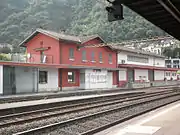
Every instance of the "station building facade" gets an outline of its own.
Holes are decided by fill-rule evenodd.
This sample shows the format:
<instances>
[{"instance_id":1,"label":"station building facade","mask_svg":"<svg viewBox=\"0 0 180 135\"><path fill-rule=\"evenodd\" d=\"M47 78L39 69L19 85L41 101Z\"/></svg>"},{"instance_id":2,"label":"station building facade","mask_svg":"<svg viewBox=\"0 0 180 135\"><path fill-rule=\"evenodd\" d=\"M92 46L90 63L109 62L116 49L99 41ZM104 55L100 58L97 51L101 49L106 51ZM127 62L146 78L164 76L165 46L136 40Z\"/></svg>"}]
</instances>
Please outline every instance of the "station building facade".
<instances>
[{"instance_id":1,"label":"station building facade","mask_svg":"<svg viewBox=\"0 0 180 135\"><path fill-rule=\"evenodd\" d=\"M156 85L158 81L160 86L162 84L159 82L164 82L164 80L170 81L171 80L177 80L178 78L177 73L176 75L177 69L171 68L166 68L165 65L165 57L163 56L152 53L147 52L140 50L136 50L134 49L117 46L114 48L117 49L118 54L117 55L118 59L119 77L119 87L120 87L130 82L138 83L138 82L142 83L143 82L147 82L148 85L150 85L150 82L154 82L154 85Z\"/></svg>"},{"instance_id":2,"label":"station building facade","mask_svg":"<svg viewBox=\"0 0 180 135\"><path fill-rule=\"evenodd\" d=\"M50 91L83 89L114 88L118 87L123 88L127 87L130 82L133 83L146 82L150 86L150 82L164 82L164 79L171 80L177 80L177 75L176 73L177 69L169 68L165 68L165 57L151 53L144 52L139 50L135 50L118 46L87 47L93 44L100 44L104 43L103 39L97 35L80 37L72 36L45 30L38 29L24 40L20 45L21 47L25 47L27 51L25 58L11 62L0 61L0 94L9 94L24 93L39 92Z\"/></svg>"},{"instance_id":3,"label":"station building facade","mask_svg":"<svg viewBox=\"0 0 180 135\"><path fill-rule=\"evenodd\" d=\"M38 92L44 91L74 89L112 88L117 87L117 82L118 80L117 75L118 71L117 64L117 53L114 49L107 46L106 47L92 48L85 48L82 46L87 46L91 44L96 44L104 42L99 36L95 35L91 36L81 37L70 36L40 29L38 29L34 32L19 45L22 47L26 47L27 53L27 57L25 61L21 62L0 62L3 68L3 81L4 81L2 89L7 92L8 93ZM9 87L9 84L17 84ZM1 93L5 93L2 91L1 89Z\"/></svg>"}]
</instances>

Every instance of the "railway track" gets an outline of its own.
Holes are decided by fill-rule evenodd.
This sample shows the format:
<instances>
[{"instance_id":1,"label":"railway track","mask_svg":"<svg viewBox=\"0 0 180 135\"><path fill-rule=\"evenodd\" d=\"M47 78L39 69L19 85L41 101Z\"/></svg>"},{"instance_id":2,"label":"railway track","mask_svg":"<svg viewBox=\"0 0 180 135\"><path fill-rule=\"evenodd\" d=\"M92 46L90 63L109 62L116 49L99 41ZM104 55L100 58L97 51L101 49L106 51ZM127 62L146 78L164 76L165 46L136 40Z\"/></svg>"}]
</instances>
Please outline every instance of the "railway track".
<instances>
[{"instance_id":1,"label":"railway track","mask_svg":"<svg viewBox=\"0 0 180 135\"><path fill-rule=\"evenodd\" d=\"M64 106L68 105L68 104L72 106L77 104L94 102L95 101L109 100L120 99L128 98L129 97L141 95L145 93L146 92L136 92L134 93L123 93L125 94L119 93L108 95L104 95L96 97L93 97L81 99L66 101L60 101L49 103L45 103L38 105L24 106L16 108L10 108L4 109L0 111L0 117L3 116L8 115L15 114L23 112L33 112L35 109L35 113L38 110L48 110L49 112L50 108L55 108L60 106Z\"/></svg>"},{"instance_id":2,"label":"railway track","mask_svg":"<svg viewBox=\"0 0 180 135\"><path fill-rule=\"evenodd\" d=\"M157 108L162 106L180 100L180 94L178 93L173 93L169 94L161 94L161 96L152 97L147 99L146 97L144 100L140 100L119 106L120 107L105 109L95 113L89 113L85 115L73 118L69 118L69 119L47 125L32 129L21 132L16 133L13 135L27 135L31 134L35 135L37 134L52 135L56 134L65 135L90 135L105 129L109 127L124 121L131 118L139 115Z\"/></svg>"},{"instance_id":3,"label":"railway track","mask_svg":"<svg viewBox=\"0 0 180 135\"><path fill-rule=\"evenodd\" d=\"M19 96L6 97L0 98L0 104L7 103L19 102L26 101L38 100L47 99L57 98L64 97L79 96L87 95L100 94L116 93L118 93L120 91L124 91L121 89L113 89L109 90L105 90L99 91L101 90L95 91L88 91L90 92L84 91L83 93L83 91L68 93L58 93L43 95L32 95L19 97ZM175 87L177 86L172 86L174 87L159 87L149 88L145 88L146 90L151 89L151 90L158 89L167 89L167 90ZM134 92L135 94L140 92ZM144 89L143 87L142 89Z\"/></svg>"},{"instance_id":4,"label":"railway track","mask_svg":"<svg viewBox=\"0 0 180 135\"><path fill-rule=\"evenodd\" d=\"M146 96L146 98L154 96L157 96L162 94L162 92L154 92L156 93L143 94L143 95L141 94L130 96L126 99L122 98L118 98L112 99L112 98L99 101L95 101L88 103L82 103L71 105L67 105L59 107L55 107L51 108L38 110L29 112L20 113L8 115L2 116L0 116L0 128L18 124L20 124L33 121L34 120L38 120L42 119L56 116L65 114L70 113L86 110L91 109L98 107L108 106L110 105L128 102L145 98ZM168 92L163 92L163 94L168 94L173 92L171 91L166 91Z\"/></svg>"},{"instance_id":5,"label":"railway track","mask_svg":"<svg viewBox=\"0 0 180 135\"><path fill-rule=\"evenodd\" d=\"M105 111L109 109L113 109L116 108L133 103L134 102L138 102L142 101L146 99L147 100L157 98L157 96L161 97L168 96L172 96L178 94L172 91L164 91L162 92L149 93L142 95L135 95L131 96L127 99L117 99L117 96L115 99L109 98L111 99L105 99L101 101L96 101L87 103L83 103L71 105L61 106L62 107L51 108L43 110L37 110L37 111L21 113L4 116L0 116L0 134L10 134L22 131L23 130L28 130L34 128L40 128L41 126L45 126L49 124L53 124L55 122L62 121L66 121L70 119L75 119L78 117L82 117L87 114L94 114L98 111ZM40 121L42 122L39 124L35 122ZM25 123L26 127L22 126ZM7 128L12 127L14 128L9 129ZM13 130L16 129L16 131Z\"/></svg>"},{"instance_id":6,"label":"railway track","mask_svg":"<svg viewBox=\"0 0 180 135\"><path fill-rule=\"evenodd\" d=\"M41 100L45 99L60 98L65 97L80 96L88 95L103 94L118 93L120 91L124 91L120 89L112 89L110 90L106 90L90 91L76 91L67 93L63 92L48 94L42 95L44 94L40 95L36 95L18 96L15 95L11 97L12 96L8 97L9 96L1 98L0 99L0 104L7 103L19 102L26 101ZM135 93L140 93L138 92L132 92ZM153 88L148 88L151 89ZM148 89L147 87L146 89Z\"/></svg>"}]
</instances>

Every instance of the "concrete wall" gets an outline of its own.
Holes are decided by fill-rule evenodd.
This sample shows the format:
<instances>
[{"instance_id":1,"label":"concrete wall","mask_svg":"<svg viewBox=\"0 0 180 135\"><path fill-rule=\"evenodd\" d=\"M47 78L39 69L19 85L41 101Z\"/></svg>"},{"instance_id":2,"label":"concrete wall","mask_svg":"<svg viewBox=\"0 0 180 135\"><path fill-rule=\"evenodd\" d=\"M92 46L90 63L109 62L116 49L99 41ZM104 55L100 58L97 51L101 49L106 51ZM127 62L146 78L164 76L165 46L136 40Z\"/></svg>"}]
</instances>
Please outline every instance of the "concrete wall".
<instances>
[{"instance_id":1,"label":"concrete wall","mask_svg":"<svg viewBox=\"0 0 180 135\"><path fill-rule=\"evenodd\" d=\"M144 80L144 81L149 80L148 77L148 70L136 69L135 70L135 81L139 81Z\"/></svg>"},{"instance_id":2,"label":"concrete wall","mask_svg":"<svg viewBox=\"0 0 180 135\"><path fill-rule=\"evenodd\" d=\"M58 90L58 69L52 68L42 68L38 70L41 71L47 71L48 73L47 83L45 84L39 84L38 88L39 86L39 91L47 91Z\"/></svg>"},{"instance_id":3,"label":"concrete wall","mask_svg":"<svg viewBox=\"0 0 180 135\"><path fill-rule=\"evenodd\" d=\"M15 71L16 83L16 93L28 93L35 92L36 89L37 91L37 73L34 73L38 71L34 71L33 68L27 67L15 67Z\"/></svg>"},{"instance_id":4,"label":"concrete wall","mask_svg":"<svg viewBox=\"0 0 180 135\"><path fill-rule=\"evenodd\" d=\"M143 88L150 87L150 83L148 82L138 83L136 82L132 84L132 88Z\"/></svg>"},{"instance_id":5,"label":"concrete wall","mask_svg":"<svg viewBox=\"0 0 180 135\"><path fill-rule=\"evenodd\" d=\"M154 72L154 80L157 81L164 80L165 74L164 76L164 71L156 70Z\"/></svg>"},{"instance_id":6,"label":"concrete wall","mask_svg":"<svg viewBox=\"0 0 180 135\"><path fill-rule=\"evenodd\" d=\"M154 57L155 60L154 65L154 66L161 67L165 67L165 59L163 58L158 58Z\"/></svg>"},{"instance_id":7,"label":"concrete wall","mask_svg":"<svg viewBox=\"0 0 180 135\"><path fill-rule=\"evenodd\" d=\"M171 85L179 85L180 83L179 81L160 81L156 82L153 82L153 86L165 86L168 85L166 86Z\"/></svg>"},{"instance_id":8,"label":"concrete wall","mask_svg":"<svg viewBox=\"0 0 180 135\"><path fill-rule=\"evenodd\" d=\"M0 65L0 94L3 94L3 67L4 66Z\"/></svg>"}]
</instances>

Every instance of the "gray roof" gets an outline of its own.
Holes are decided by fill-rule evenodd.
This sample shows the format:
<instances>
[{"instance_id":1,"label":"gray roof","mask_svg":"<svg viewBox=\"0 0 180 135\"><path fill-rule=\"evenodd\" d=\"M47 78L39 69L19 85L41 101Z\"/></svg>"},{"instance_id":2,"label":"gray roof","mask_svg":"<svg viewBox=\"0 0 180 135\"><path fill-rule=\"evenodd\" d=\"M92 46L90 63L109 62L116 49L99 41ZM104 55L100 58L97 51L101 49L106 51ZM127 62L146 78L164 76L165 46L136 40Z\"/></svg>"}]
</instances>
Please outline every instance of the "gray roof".
<instances>
[{"instance_id":1,"label":"gray roof","mask_svg":"<svg viewBox=\"0 0 180 135\"><path fill-rule=\"evenodd\" d=\"M157 54L149 52L143 51L144 50L135 49L124 47L120 45L116 44L117 45L109 45L110 48L111 46L111 48L116 50L119 51L123 51L135 53L140 54L152 56L163 58L164 58L166 57L158 54Z\"/></svg>"},{"instance_id":2,"label":"gray roof","mask_svg":"<svg viewBox=\"0 0 180 135\"><path fill-rule=\"evenodd\" d=\"M35 36L39 33L41 33L56 39L58 40L62 40L72 42L79 44L82 44L88 41L93 39L98 38L102 40L104 42L102 38L98 35L86 36L79 37L77 36L67 35L63 33L59 33L52 31L40 29L36 29L36 31L35 31L23 41L18 45L20 46L24 46L24 44L25 44L29 41Z\"/></svg>"},{"instance_id":3,"label":"gray roof","mask_svg":"<svg viewBox=\"0 0 180 135\"><path fill-rule=\"evenodd\" d=\"M93 39L98 38L103 42L106 42L98 35L85 36L81 36L77 37L79 36L66 35L63 33L59 33L47 30L39 29L38 29L35 31L23 41L19 44L19 46L23 46L35 36L39 33L41 33L56 39L58 40L62 40L72 42L79 44L82 44L88 41ZM131 52L141 54L152 56L154 56L163 58L166 56L159 55L154 53L142 51L142 50L133 49L124 47L120 46L122 45L114 44L116 45L109 44L109 45L107 44L112 50L121 51Z\"/></svg>"}]
</instances>

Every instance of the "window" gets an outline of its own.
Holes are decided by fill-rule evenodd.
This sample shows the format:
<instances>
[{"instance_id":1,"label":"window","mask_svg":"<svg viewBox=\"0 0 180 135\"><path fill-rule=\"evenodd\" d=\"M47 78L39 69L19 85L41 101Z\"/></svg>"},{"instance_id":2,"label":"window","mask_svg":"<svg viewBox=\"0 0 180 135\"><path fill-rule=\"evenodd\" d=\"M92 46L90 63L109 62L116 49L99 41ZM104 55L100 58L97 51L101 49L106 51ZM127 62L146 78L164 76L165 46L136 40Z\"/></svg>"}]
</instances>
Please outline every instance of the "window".
<instances>
[{"instance_id":1,"label":"window","mask_svg":"<svg viewBox=\"0 0 180 135\"><path fill-rule=\"evenodd\" d=\"M91 61L94 62L95 62L95 53L93 51L91 54Z\"/></svg>"},{"instance_id":2,"label":"window","mask_svg":"<svg viewBox=\"0 0 180 135\"><path fill-rule=\"evenodd\" d=\"M69 48L69 59L74 59L74 49L73 48Z\"/></svg>"},{"instance_id":3,"label":"window","mask_svg":"<svg viewBox=\"0 0 180 135\"><path fill-rule=\"evenodd\" d=\"M170 76L172 74L170 72L166 72L166 76Z\"/></svg>"},{"instance_id":4,"label":"window","mask_svg":"<svg viewBox=\"0 0 180 135\"><path fill-rule=\"evenodd\" d=\"M47 83L47 71L39 71L39 82L40 84L44 84Z\"/></svg>"},{"instance_id":5,"label":"window","mask_svg":"<svg viewBox=\"0 0 180 135\"><path fill-rule=\"evenodd\" d=\"M176 76L176 73L172 73L172 76Z\"/></svg>"},{"instance_id":6,"label":"window","mask_svg":"<svg viewBox=\"0 0 180 135\"><path fill-rule=\"evenodd\" d=\"M99 62L102 63L103 62L102 57L102 52L100 52L99 55Z\"/></svg>"},{"instance_id":7,"label":"window","mask_svg":"<svg viewBox=\"0 0 180 135\"><path fill-rule=\"evenodd\" d=\"M84 49L82 52L82 60L85 61L86 61L86 51Z\"/></svg>"},{"instance_id":8,"label":"window","mask_svg":"<svg viewBox=\"0 0 180 135\"><path fill-rule=\"evenodd\" d=\"M144 63L148 63L148 60L150 59L146 58L137 56L128 55L127 58L128 61L135 62Z\"/></svg>"},{"instance_id":9,"label":"window","mask_svg":"<svg viewBox=\"0 0 180 135\"><path fill-rule=\"evenodd\" d=\"M68 72L68 83L72 83L75 82L75 72Z\"/></svg>"},{"instance_id":10,"label":"window","mask_svg":"<svg viewBox=\"0 0 180 135\"><path fill-rule=\"evenodd\" d=\"M109 54L109 59L108 60L111 65L112 63L112 54Z\"/></svg>"}]
</instances>

